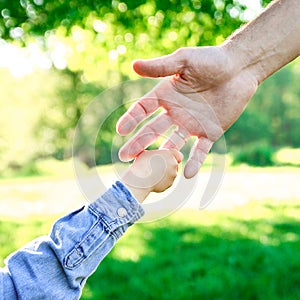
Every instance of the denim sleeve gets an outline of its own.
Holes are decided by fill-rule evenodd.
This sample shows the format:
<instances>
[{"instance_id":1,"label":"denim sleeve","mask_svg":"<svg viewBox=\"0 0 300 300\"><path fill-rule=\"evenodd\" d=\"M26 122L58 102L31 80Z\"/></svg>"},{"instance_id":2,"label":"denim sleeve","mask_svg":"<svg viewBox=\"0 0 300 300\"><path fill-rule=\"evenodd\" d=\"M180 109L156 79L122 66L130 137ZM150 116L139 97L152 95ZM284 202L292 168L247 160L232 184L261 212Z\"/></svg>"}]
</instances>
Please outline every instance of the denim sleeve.
<instances>
[{"instance_id":1,"label":"denim sleeve","mask_svg":"<svg viewBox=\"0 0 300 300\"><path fill-rule=\"evenodd\" d=\"M100 263L127 229L131 225L139 219L144 213L142 208L121 182L117 182L96 201L56 221L51 230L49 236L40 237L9 256L6 261L6 267L0 271L0 299L9 300L17 299L22 300L66 300L79 299L84 285L87 279L96 269Z\"/></svg>"}]
</instances>

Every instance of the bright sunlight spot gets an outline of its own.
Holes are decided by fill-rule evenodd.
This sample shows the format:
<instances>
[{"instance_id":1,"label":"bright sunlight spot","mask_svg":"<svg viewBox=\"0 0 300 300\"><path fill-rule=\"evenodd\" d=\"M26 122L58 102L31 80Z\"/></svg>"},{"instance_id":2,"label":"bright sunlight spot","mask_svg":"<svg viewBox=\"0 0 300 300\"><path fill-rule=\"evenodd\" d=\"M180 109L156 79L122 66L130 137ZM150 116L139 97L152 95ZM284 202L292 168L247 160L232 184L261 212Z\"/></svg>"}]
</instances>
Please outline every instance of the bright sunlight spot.
<instances>
[{"instance_id":1,"label":"bright sunlight spot","mask_svg":"<svg viewBox=\"0 0 300 300\"><path fill-rule=\"evenodd\" d=\"M31 73L37 69L50 69L52 63L50 59L40 48L37 43L31 43L27 48L21 48L11 44L7 43L2 40L0 43L0 68L8 68L14 77L21 77Z\"/></svg>"}]
</instances>

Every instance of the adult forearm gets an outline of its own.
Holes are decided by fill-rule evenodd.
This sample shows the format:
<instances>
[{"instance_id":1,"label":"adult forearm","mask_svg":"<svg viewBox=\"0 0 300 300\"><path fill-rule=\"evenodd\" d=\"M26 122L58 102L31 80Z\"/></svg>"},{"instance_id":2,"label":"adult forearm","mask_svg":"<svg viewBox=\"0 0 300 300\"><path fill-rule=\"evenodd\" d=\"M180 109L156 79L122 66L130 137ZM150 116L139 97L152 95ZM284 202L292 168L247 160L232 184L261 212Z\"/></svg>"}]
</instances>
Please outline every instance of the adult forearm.
<instances>
[{"instance_id":1,"label":"adult forearm","mask_svg":"<svg viewBox=\"0 0 300 300\"><path fill-rule=\"evenodd\" d=\"M255 19L244 26L227 39L222 46L227 52L233 63L236 71L240 71L244 69L248 70L256 77L258 84L282 67L300 55L300 0L275 0Z\"/></svg>"}]
</instances>

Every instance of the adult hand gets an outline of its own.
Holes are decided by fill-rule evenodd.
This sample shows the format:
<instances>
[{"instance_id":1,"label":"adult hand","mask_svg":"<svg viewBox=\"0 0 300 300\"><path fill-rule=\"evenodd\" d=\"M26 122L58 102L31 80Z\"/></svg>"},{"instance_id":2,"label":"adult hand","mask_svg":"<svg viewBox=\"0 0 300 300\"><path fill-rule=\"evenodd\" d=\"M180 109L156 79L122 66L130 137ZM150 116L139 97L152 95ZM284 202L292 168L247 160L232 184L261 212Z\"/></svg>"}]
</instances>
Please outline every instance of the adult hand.
<instances>
[{"instance_id":1,"label":"adult hand","mask_svg":"<svg viewBox=\"0 0 300 300\"><path fill-rule=\"evenodd\" d=\"M197 173L213 144L237 119L243 111L247 103L257 89L258 82L250 68L244 69L236 64L225 47L219 46L203 47L182 48L169 55L149 60L138 60L134 62L133 67L138 74L145 77L168 77L163 80L148 93L131 106L129 110L121 117L117 125L117 130L120 135L126 135L133 131L139 124L161 107L165 110L146 124L123 146L119 153L120 158L125 161L131 160L174 125L177 126L161 147L181 149L190 136L196 136L197 138L184 170L185 178L191 178Z\"/></svg>"}]
</instances>

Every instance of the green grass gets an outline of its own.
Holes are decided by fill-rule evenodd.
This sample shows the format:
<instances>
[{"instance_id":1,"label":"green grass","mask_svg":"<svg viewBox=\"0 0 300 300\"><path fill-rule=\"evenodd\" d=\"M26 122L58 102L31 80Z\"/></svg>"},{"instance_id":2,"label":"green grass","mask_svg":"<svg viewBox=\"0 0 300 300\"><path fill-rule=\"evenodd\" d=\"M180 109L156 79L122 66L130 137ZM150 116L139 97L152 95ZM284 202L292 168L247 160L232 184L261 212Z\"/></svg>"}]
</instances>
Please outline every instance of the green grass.
<instances>
[{"instance_id":1,"label":"green grass","mask_svg":"<svg viewBox=\"0 0 300 300\"><path fill-rule=\"evenodd\" d=\"M118 244L87 283L82 299L236 299L300 299L300 228L299 224L300 204L296 203L266 203L252 203L246 206L227 212L181 212L159 222L136 225Z\"/></svg>"},{"instance_id":2,"label":"green grass","mask_svg":"<svg viewBox=\"0 0 300 300\"><path fill-rule=\"evenodd\" d=\"M55 218L54 216L48 217L41 217L27 218L21 220L17 220L10 218L1 218L0 223L0 266L2 267L4 264L4 258L14 251L21 247L30 241L38 236L48 234L51 227L51 225Z\"/></svg>"},{"instance_id":3,"label":"green grass","mask_svg":"<svg viewBox=\"0 0 300 300\"><path fill-rule=\"evenodd\" d=\"M137 224L130 229L101 264L98 269L88 281L83 292L82 300L119 300L127 299L136 300L140 299L151 300L211 299L288 300L300 299L300 204L296 199L289 201L271 201L257 202L251 201L247 205L224 211L182 211L156 222L144 224ZM20 219L5 218L0 221L0 265L3 266L5 257L34 238L48 233L56 216L46 215ZM38 185L32 186L30 190L16 189L17 184L37 183L47 181L54 182L74 176L71 161L65 162L42 161L38 166L44 176L31 178L13 178L1 179L0 185L11 187L2 191L2 199L37 202L42 201L45 191L39 189ZM270 173L299 172L298 163L299 149L291 151L286 149L278 154L277 160L282 162L281 167L260 168L243 165L234 167L227 161L227 172L238 172L242 170L249 172L266 172ZM111 174L112 166L101 166L101 174ZM210 162L209 158L203 170L209 169Z\"/></svg>"},{"instance_id":4,"label":"green grass","mask_svg":"<svg viewBox=\"0 0 300 300\"><path fill-rule=\"evenodd\" d=\"M300 228L299 224L300 204L295 201L276 202L272 201L251 202L246 205L227 211L182 211L160 221L133 225L87 282L81 299L110 299L157 299L161 300L200 299L300 299ZM51 218L36 218L19 221L6 220L0 223L0 249L1 261L8 254L36 236L47 233L52 222Z\"/></svg>"}]
</instances>

